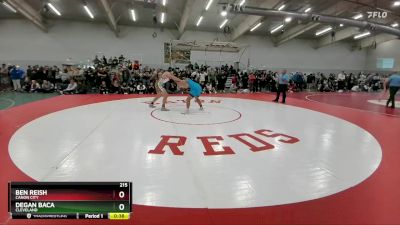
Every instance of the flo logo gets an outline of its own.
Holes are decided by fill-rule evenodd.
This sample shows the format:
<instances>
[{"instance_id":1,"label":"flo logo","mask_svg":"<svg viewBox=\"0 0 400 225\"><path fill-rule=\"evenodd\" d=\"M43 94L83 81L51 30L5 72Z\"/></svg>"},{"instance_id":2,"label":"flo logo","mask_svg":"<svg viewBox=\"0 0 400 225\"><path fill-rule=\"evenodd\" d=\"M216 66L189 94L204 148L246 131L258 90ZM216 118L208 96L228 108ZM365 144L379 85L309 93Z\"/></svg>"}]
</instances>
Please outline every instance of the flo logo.
<instances>
[{"instance_id":1,"label":"flo logo","mask_svg":"<svg viewBox=\"0 0 400 225\"><path fill-rule=\"evenodd\" d=\"M382 12L378 11L369 11L367 12L368 16L367 18L377 18L382 19L387 18L387 12L385 11Z\"/></svg>"}]
</instances>

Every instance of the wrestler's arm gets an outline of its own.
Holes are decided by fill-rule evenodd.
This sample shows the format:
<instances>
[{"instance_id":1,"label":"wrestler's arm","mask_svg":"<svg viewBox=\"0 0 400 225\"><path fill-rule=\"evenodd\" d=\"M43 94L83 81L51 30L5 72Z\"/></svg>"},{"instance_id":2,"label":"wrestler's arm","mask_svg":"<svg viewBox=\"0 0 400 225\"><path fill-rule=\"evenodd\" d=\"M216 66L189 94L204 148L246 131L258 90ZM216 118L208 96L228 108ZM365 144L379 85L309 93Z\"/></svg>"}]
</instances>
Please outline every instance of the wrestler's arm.
<instances>
[{"instance_id":1,"label":"wrestler's arm","mask_svg":"<svg viewBox=\"0 0 400 225\"><path fill-rule=\"evenodd\" d=\"M169 72L164 72L163 76L170 79L174 80L176 82L181 82L184 80L177 78L179 77L177 77L173 75Z\"/></svg>"}]
</instances>

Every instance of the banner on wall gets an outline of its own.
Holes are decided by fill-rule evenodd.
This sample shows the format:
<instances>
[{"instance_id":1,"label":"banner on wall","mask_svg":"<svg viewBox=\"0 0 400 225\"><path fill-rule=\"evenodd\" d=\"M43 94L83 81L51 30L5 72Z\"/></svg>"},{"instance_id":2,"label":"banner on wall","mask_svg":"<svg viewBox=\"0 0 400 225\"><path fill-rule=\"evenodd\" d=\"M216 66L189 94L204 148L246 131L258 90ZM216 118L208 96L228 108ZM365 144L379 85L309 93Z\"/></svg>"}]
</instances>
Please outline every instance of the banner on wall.
<instances>
[{"instance_id":1,"label":"banner on wall","mask_svg":"<svg viewBox=\"0 0 400 225\"><path fill-rule=\"evenodd\" d=\"M188 64L192 61L190 61L191 51L189 50L181 50L171 49L171 44L169 43L164 43L164 63L173 63L184 64Z\"/></svg>"}]
</instances>

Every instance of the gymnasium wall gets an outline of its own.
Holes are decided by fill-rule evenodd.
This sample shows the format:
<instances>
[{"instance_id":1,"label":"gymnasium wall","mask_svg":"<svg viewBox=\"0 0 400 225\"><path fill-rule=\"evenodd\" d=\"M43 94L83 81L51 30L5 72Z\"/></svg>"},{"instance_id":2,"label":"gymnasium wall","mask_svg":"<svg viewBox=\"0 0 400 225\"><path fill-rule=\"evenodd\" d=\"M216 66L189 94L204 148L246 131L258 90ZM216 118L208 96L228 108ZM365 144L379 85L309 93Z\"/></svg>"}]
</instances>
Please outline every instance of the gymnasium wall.
<instances>
[{"instance_id":1,"label":"gymnasium wall","mask_svg":"<svg viewBox=\"0 0 400 225\"><path fill-rule=\"evenodd\" d=\"M379 44L377 45L376 49L368 49L367 53L366 64L366 68L369 70L393 71L400 71L400 40L396 39L397 40L393 40ZM394 60L394 67L391 69L378 69L377 66L377 62L378 58L393 58Z\"/></svg>"},{"instance_id":2,"label":"gymnasium wall","mask_svg":"<svg viewBox=\"0 0 400 225\"><path fill-rule=\"evenodd\" d=\"M110 56L122 54L132 57L142 59L143 64L168 67L168 64L164 64L164 44L174 37L167 28L162 32L158 29L138 27L121 27L121 36L117 38L106 23L88 23L57 20L52 22L48 33L43 32L27 20L15 19L13 20L0 20L0 61L18 63L22 65L31 64L60 64L69 59L76 62L92 59L95 54ZM249 46L238 53L228 53L193 51L191 55L192 62L205 63L215 66L228 62L240 61L240 66L246 68L249 62L251 67L273 69L286 68L290 70L321 71L364 70L367 56L366 51L350 51L350 47L345 43L339 43L319 49L312 48L312 40L293 40L279 47L274 47L271 41L266 37L250 35L244 35L237 42ZM186 31L182 37L183 40L195 40L210 41L215 40L226 41L228 37L219 32L208 32ZM158 34L156 38L151 37L154 31Z\"/></svg>"}]
</instances>

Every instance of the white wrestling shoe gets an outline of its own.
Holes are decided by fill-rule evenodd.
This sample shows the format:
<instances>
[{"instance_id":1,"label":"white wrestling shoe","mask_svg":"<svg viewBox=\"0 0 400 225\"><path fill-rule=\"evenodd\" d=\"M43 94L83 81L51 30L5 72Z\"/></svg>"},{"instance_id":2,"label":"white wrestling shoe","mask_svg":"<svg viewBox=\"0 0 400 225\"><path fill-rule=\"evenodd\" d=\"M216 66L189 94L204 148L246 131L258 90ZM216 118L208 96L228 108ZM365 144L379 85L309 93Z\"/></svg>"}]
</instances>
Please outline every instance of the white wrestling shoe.
<instances>
[{"instance_id":1,"label":"white wrestling shoe","mask_svg":"<svg viewBox=\"0 0 400 225\"><path fill-rule=\"evenodd\" d=\"M187 109L183 112L181 113L185 115L189 114L190 111Z\"/></svg>"},{"instance_id":2,"label":"white wrestling shoe","mask_svg":"<svg viewBox=\"0 0 400 225\"><path fill-rule=\"evenodd\" d=\"M161 111L170 111L170 110L164 107L163 108L162 106Z\"/></svg>"},{"instance_id":3,"label":"white wrestling shoe","mask_svg":"<svg viewBox=\"0 0 400 225\"><path fill-rule=\"evenodd\" d=\"M155 108L156 106L154 104L150 103L149 106L151 108Z\"/></svg>"},{"instance_id":4,"label":"white wrestling shoe","mask_svg":"<svg viewBox=\"0 0 400 225\"><path fill-rule=\"evenodd\" d=\"M199 110L201 111L204 111L204 108L202 107L201 106Z\"/></svg>"}]
</instances>

